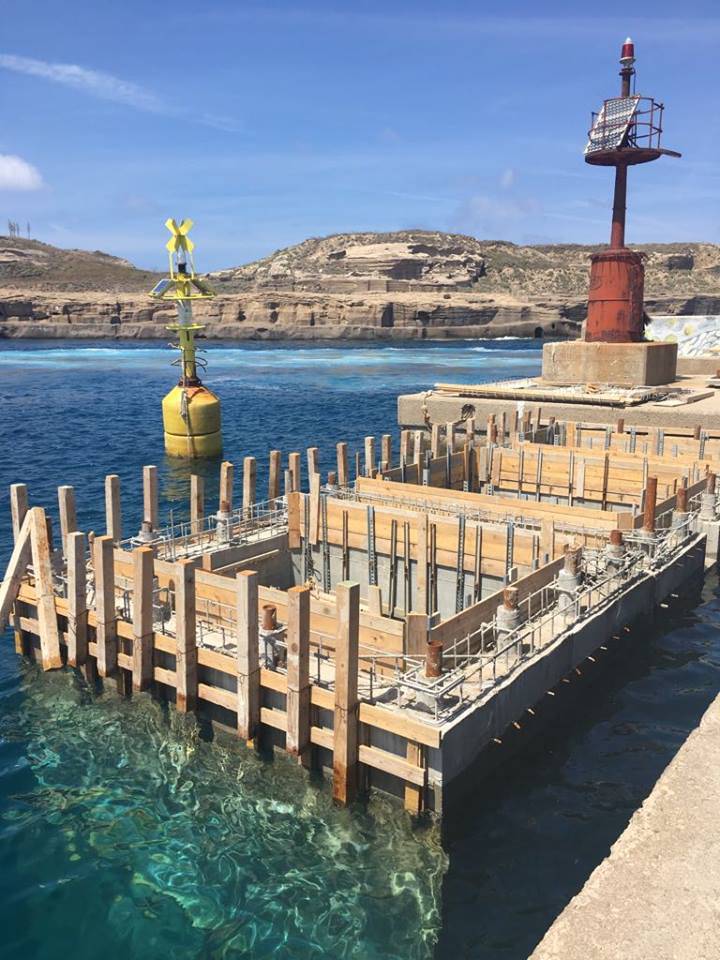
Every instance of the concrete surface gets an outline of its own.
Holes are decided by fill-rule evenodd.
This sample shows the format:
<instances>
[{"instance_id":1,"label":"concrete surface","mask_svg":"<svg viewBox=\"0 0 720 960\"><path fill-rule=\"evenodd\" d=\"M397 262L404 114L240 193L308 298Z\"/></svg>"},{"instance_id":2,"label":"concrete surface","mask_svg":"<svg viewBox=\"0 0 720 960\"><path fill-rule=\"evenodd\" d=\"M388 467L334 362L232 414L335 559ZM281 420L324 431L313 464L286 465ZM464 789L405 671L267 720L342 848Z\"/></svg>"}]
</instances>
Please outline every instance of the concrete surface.
<instances>
[{"instance_id":1,"label":"concrete surface","mask_svg":"<svg viewBox=\"0 0 720 960\"><path fill-rule=\"evenodd\" d=\"M667 430L675 426L693 428L699 425L711 431L720 429L720 390L716 390L710 396L682 406L669 407L650 402L635 406L617 407L600 404L594 405L563 401L525 401L526 410L541 406L544 420L551 415L558 420L581 421L587 423L614 423L621 416L627 426L660 426ZM488 414L501 415L504 411L511 417L517 411L518 399L483 398L458 394L444 394L438 391L428 390L420 393L400 395L398 399L398 422L402 428L429 430L433 423L444 424L450 421L458 422L471 415L475 415L478 431L484 431ZM697 374L679 377L671 386L682 389L708 393L707 376Z\"/></svg>"},{"instance_id":2,"label":"concrete surface","mask_svg":"<svg viewBox=\"0 0 720 960\"><path fill-rule=\"evenodd\" d=\"M668 384L676 380L677 344L660 342L622 343L587 342L581 340L569 342L544 344L542 375L547 382L572 384L585 383L609 383L625 386L652 386Z\"/></svg>"},{"instance_id":3,"label":"concrete surface","mask_svg":"<svg viewBox=\"0 0 720 960\"><path fill-rule=\"evenodd\" d=\"M608 858L597 867L581 891L561 913L531 956L531 960L716 960L720 955L720 738L720 700L718 696L661 777L652 792L613 847Z\"/></svg>"}]
</instances>

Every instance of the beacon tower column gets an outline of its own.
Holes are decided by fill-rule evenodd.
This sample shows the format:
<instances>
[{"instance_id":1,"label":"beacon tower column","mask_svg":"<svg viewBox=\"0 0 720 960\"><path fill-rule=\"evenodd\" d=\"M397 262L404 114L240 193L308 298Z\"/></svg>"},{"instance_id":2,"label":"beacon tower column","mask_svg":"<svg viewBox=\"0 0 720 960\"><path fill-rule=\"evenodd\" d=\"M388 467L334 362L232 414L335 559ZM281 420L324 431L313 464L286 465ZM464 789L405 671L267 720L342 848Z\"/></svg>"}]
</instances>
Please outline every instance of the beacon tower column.
<instances>
[{"instance_id":1,"label":"beacon tower column","mask_svg":"<svg viewBox=\"0 0 720 960\"><path fill-rule=\"evenodd\" d=\"M186 218L179 224L173 219L168 219L165 224L172 235L166 246L169 256L169 276L158 282L149 295L156 299L176 301L178 322L168 326L168 330L177 333L180 357L173 363L181 368L178 383L162 400L165 451L168 455L189 458L204 458L219 457L222 448L220 399L204 385L198 374L198 367L205 369L205 361L198 357L194 335L205 327L193 322L192 301L211 299L215 294L207 282L196 275L192 253L194 245L188 234L194 222Z\"/></svg>"}]
</instances>

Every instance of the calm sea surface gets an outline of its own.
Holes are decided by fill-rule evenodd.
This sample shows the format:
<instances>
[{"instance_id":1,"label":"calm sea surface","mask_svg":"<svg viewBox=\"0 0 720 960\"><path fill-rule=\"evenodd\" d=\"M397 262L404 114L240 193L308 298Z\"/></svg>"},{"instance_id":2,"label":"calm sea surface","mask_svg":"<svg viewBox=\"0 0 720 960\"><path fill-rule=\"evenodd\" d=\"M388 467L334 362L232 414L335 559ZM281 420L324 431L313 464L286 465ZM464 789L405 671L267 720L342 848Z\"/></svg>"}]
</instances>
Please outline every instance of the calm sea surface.
<instances>
[{"instance_id":1,"label":"calm sea surface","mask_svg":"<svg viewBox=\"0 0 720 960\"><path fill-rule=\"evenodd\" d=\"M715 579L708 581L696 610L677 611L646 633L635 633L602 676L549 730L475 793L448 838L429 822L412 823L394 801L378 796L347 811L333 808L327 788L283 759L257 758L228 735L201 736L195 724L143 696L126 703L109 693L96 698L70 671L46 675L16 659L9 631L0 643L0 955L7 960L251 958L524 958L611 845L718 689L720 601ZM189 469L164 460L159 400L172 383L171 352L157 345L0 342L0 563L4 567L11 545L7 485L27 481L32 502L56 509L56 486L66 482L76 487L80 529L103 529L102 486L105 473L120 473L126 533L140 524L140 466L159 465L164 515L186 513ZM359 449L366 434L394 433L397 394L445 382L528 375L539 371L539 346L528 341L403 345L208 345L209 383L222 396L226 458L258 457L262 484L268 449L297 450L319 443L322 469L332 468L334 445L340 439ZM211 491L216 491L217 464L204 465Z\"/></svg>"}]
</instances>

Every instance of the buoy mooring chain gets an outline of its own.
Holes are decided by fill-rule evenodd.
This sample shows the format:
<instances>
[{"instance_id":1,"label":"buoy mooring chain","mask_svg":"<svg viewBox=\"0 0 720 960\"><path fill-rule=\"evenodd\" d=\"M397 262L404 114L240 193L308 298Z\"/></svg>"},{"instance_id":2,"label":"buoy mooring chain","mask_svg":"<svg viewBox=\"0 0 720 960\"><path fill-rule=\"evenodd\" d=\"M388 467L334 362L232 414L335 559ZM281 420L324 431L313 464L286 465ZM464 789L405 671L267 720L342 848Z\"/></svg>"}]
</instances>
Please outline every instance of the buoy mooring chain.
<instances>
[{"instance_id":1,"label":"buoy mooring chain","mask_svg":"<svg viewBox=\"0 0 720 960\"><path fill-rule=\"evenodd\" d=\"M172 236L166 245L169 256L169 276L159 281L150 293L151 298L166 301L176 301L178 322L167 327L169 331L179 334L176 346L181 356L173 363L180 367L181 373L178 383L162 400L165 452L173 457L204 458L218 457L222 450L220 399L203 384L198 374L198 367L205 368L205 362L197 357L195 333L205 328L202 324L194 323L192 317L192 301L211 299L215 294L207 281L196 275L192 252L195 246L189 236L193 221L185 218L179 224L172 217L165 222Z\"/></svg>"}]
</instances>

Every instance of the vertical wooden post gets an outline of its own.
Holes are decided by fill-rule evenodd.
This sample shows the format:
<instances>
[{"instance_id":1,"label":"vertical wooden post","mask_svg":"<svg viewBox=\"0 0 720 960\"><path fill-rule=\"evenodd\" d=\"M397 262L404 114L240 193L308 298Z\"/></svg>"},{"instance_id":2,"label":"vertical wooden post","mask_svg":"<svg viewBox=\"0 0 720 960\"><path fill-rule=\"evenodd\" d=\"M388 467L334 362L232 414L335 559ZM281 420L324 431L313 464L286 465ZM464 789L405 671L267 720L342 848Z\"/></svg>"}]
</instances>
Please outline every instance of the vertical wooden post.
<instances>
[{"instance_id":1,"label":"vertical wooden post","mask_svg":"<svg viewBox=\"0 0 720 960\"><path fill-rule=\"evenodd\" d=\"M268 500L273 500L279 498L280 494L280 479L282 455L280 450L271 450L269 456Z\"/></svg>"},{"instance_id":2,"label":"vertical wooden post","mask_svg":"<svg viewBox=\"0 0 720 960\"><path fill-rule=\"evenodd\" d=\"M62 666L52 570L51 551L48 520L43 508L34 507L29 510L31 517L31 534L30 538L33 569L35 579L42 665L44 671Z\"/></svg>"},{"instance_id":3,"label":"vertical wooden post","mask_svg":"<svg viewBox=\"0 0 720 960\"><path fill-rule=\"evenodd\" d=\"M382 616L383 607L382 602L382 588L378 585L369 584L368 589L368 608L370 613L375 615Z\"/></svg>"},{"instance_id":4,"label":"vertical wooden post","mask_svg":"<svg viewBox=\"0 0 720 960\"><path fill-rule=\"evenodd\" d=\"M317 446L307 448L308 484L314 474L320 473L319 460L319 450Z\"/></svg>"},{"instance_id":5,"label":"vertical wooden post","mask_svg":"<svg viewBox=\"0 0 720 960\"><path fill-rule=\"evenodd\" d=\"M400 449L400 455L404 458L405 462L408 462L410 458L411 432L410 430L401 430Z\"/></svg>"},{"instance_id":6,"label":"vertical wooden post","mask_svg":"<svg viewBox=\"0 0 720 960\"><path fill-rule=\"evenodd\" d=\"M411 611L406 614L405 620L406 624L405 628L404 647L404 651L407 656L420 657L424 658L428 640L428 617L426 613L420 613Z\"/></svg>"},{"instance_id":7,"label":"vertical wooden post","mask_svg":"<svg viewBox=\"0 0 720 960\"><path fill-rule=\"evenodd\" d=\"M343 442L339 442L336 446L337 462L337 482L342 487L347 485L348 481L348 460L347 443Z\"/></svg>"},{"instance_id":8,"label":"vertical wooden post","mask_svg":"<svg viewBox=\"0 0 720 960\"><path fill-rule=\"evenodd\" d=\"M233 497L234 465L228 461L223 461L221 465L220 476L219 501L219 512L231 515L233 507Z\"/></svg>"},{"instance_id":9,"label":"vertical wooden post","mask_svg":"<svg viewBox=\"0 0 720 960\"><path fill-rule=\"evenodd\" d=\"M288 605L287 644L287 725L286 750L292 756L296 757L303 766L309 766L310 756L310 600L311 588L304 586L294 586L287 591Z\"/></svg>"},{"instance_id":10,"label":"vertical wooden post","mask_svg":"<svg viewBox=\"0 0 720 960\"><path fill-rule=\"evenodd\" d=\"M423 801L423 788L414 784L406 784L404 791L404 808L412 815L418 816L422 811ZM423 746L413 741L408 741L406 749L406 760L416 766L423 766Z\"/></svg>"},{"instance_id":11,"label":"vertical wooden post","mask_svg":"<svg viewBox=\"0 0 720 960\"><path fill-rule=\"evenodd\" d=\"M475 418L476 417L472 416L467 418L465 422L466 436L466 441L470 443L471 445L474 444L475 438Z\"/></svg>"},{"instance_id":12,"label":"vertical wooden post","mask_svg":"<svg viewBox=\"0 0 720 960\"><path fill-rule=\"evenodd\" d=\"M319 473L315 473L310 476L309 511L309 541L311 545L317 545L319 541L320 505L321 476Z\"/></svg>"},{"instance_id":13,"label":"vertical wooden post","mask_svg":"<svg viewBox=\"0 0 720 960\"><path fill-rule=\"evenodd\" d=\"M541 521L541 527L540 542L542 551L547 553L550 561L554 560L555 556L555 524L553 518L546 518Z\"/></svg>"},{"instance_id":14,"label":"vertical wooden post","mask_svg":"<svg viewBox=\"0 0 720 960\"><path fill-rule=\"evenodd\" d=\"M298 492L290 491L287 495L288 535L288 546L290 550L297 549L301 546L301 501L302 495Z\"/></svg>"},{"instance_id":15,"label":"vertical wooden post","mask_svg":"<svg viewBox=\"0 0 720 960\"><path fill-rule=\"evenodd\" d=\"M441 431L440 424L434 423L431 428L431 453L432 459L438 459L441 455Z\"/></svg>"},{"instance_id":16,"label":"vertical wooden post","mask_svg":"<svg viewBox=\"0 0 720 960\"><path fill-rule=\"evenodd\" d=\"M153 596L154 552L151 546L137 547L132 551L133 565L133 616L132 621L133 643L133 656L132 685L134 690L141 691L150 688L153 677Z\"/></svg>"},{"instance_id":17,"label":"vertical wooden post","mask_svg":"<svg viewBox=\"0 0 720 960\"><path fill-rule=\"evenodd\" d=\"M420 430L414 431L413 450L413 457L414 461L418 466L418 471L420 468L422 460L422 452L424 431ZM420 473L418 472L418 483L419 481Z\"/></svg>"},{"instance_id":18,"label":"vertical wooden post","mask_svg":"<svg viewBox=\"0 0 720 960\"><path fill-rule=\"evenodd\" d=\"M14 541L17 543L28 509L28 490L26 484L12 484L10 488L11 512ZM17 609L13 603L13 616L15 647L15 652L21 655L25 652L25 647L17 616Z\"/></svg>"},{"instance_id":19,"label":"vertical wooden post","mask_svg":"<svg viewBox=\"0 0 720 960\"><path fill-rule=\"evenodd\" d=\"M447 449L449 449L451 453L454 452L454 434L455 426L454 422L446 422L446 445Z\"/></svg>"},{"instance_id":20,"label":"vertical wooden post","mask_svg":"<svg viewBox=\"0 0 720 960\"><path fill-rule=\"evenodd\" d=\"M191 531L193 535L198 535L202 533L205 514L205 479L203 476L192 474L190 488L190 507Z\"/></svg>"},{"instance_id":21,"label":"vertical wooden post","mask_svg":"<svg viewBox=\"0 0 720 960\"><path fill-rule=\"evenodd\" d=\"M383 434L381 441L381 465L383 471L389 470L392 466L392 436L389 434Z\"/></svg>"},{"instance_id":22,"label":"vertical wooden post","mask_svg":"<svg viewBox=\"0 0 720 960\"><path fill-rule=\"evenodd\" d=\"M157 531L159 511L158 502L158 473L156 465L143 466L143 523L149 531Z\"/></svg>"},{"instance_id":23,"label":"vertical wooden post","mask_svg":"<svg viewBox=\"0 0 720 960\"><path fill-rule=\"evenodd\" d=\"M106 532L113 540L115 544L119 544L122 536L121 496L120 489L120 477L114 474L112 475L107 475L105 479L105 502L106 524Z\"/></svg>"},{"instance_id":24,"label":"vertical wooden post","mask_svg":"<svg viewBox=\"0 0 720 960\"><path fill-rule=\"evenodd\" d=\"M292 479L292 488L293 492L299 492L301 488L301 456L299 452L290 452L288 459L288 463L290 472Z\"/></svg>"},{"instance_id":25,"label":"vertical wooden post","mask_svg":"<svg viewBox=\"0 0 720 960\"><path fill-rule=\"evenodd\" d=\"M23 522L28 511L28 490L26 484L11 484L10 490L11 510L13 534L14 540L17 541Z\"/></svg>"},{"instance_id":26,"label":"vertical wooden post","mask_svg":"<svg viewBox=\"0 0 720 960\"><path fill-rule=\"evenodd\" d=\"M183 559L176 564L175 589L176 639L176 709L182 713L195 711L197 702L198 674L197 667L198 663L196 639L196 595L194 562L190 559Z\"/></svg>"},{"instance_id":27,"label":"vertical wooden post","mask_svg":"<svg viewBox=\"0 0 720 960\"><path fill-rule=\"evenodd\" d=\"M83 665L87 659L88 642L87 631L87 592L85 546L86 542L85 535L79 532L70 532L67 537L68 616L67 621L67 664L73 667Z\"/></svg>"},{"instance_id":28,"label":"vertical wooden post","mask_svg":"<svg viewBox=\"0 0 720 960\"><path fill-rule=\"evenodd\" d=\"M365 476L371 478L373 477L376 469L375 452L375 440L374 436L366 436L364 441L365 461Z\"/></svg>"},{"instance_id":29,"label":"vertical wooden post","mask_svg":"<svg viewBox=\"0 0 720 960\"><path fill-rule=\"evenodd\" d=\"M358 583L343 580L336 587L337 608L336 661L333 748L333 799L344 806L356 797L358 783L358 725L359 709L358 686L359 620L360 587Z\"/></svg>"},{"instance_id":30,"label":"vertical wooden post","mask_svg":"<svg viewBox=\"0 0 720 960\"><path fill-rule=\"evenodd\" d=\"M65 485L58 487L58 497L62 550L63 556L67 558L67 539L69 534L77 531L77 519L75 495L74 487Z\"/></svg>"},{"instance_id":31,"label":"vertical wooden post","mask_svg":"<svg viewBox=\"0 0 720 960\"><path fill-rule=\"evenodd\" d=\"M242 505L244 518L249 518L252 514L252 508L256 501L256 479L257 471L256 460L253 456L244 457L243 464L243 501Z\"/></svg>"},{"instance_id":32,"label":"vertical wooden post","mask_svg":"<svg viewBox=\"0 0 720 960\"><path fill-rule=\"evenodd\" d=\"M423 515L418 518L417 525L416 572L415 609L426 614L428 610L428 590L427 577L428 555L428 515Z\"/></svg>"},{"instance_id":33,"label":"vertical wooden post","mask_svg":"<svg viewBox=\"0 0 720 960\"><path fill-rule=\"evenodd\" d=\"M33 525L33 519L32 514L28 513L25 518L17 536L14 546L3 580L0 584L0 632L4 631L11 610L15 602L29 563L32 557L31 540ZM20 642L19 653L24 652Z\"/></svg>"},{"instance_id":34,"label":"vertical wooden post","mask_svg":"<svg viewBox=\"0 0 720 960\"><path fill-rule=\"evenodd\" d=\"M655 513L657 502L657 486L658 482L657 477L652 476L648 476L645 489L643 527L643 531L648 534L653 534L655 531Z\"/></svg>"},{"instance_id":35,"label":"vertical wooden post","mask_svg":"<svg viewBox=\"0 0 720 960\"><path fill-rule=\"evenodd\" d=\"M97 648L97 671L102 678L113 675L117 669L117 656L118 652L115 601L114 564L114 544L111 536L100 536L93 540L93 565L95 581L96 634Z\"/></svg>"},{"instance_id":36,"label":"vertical wooden post","mask_svg":"<svg viewBox=\"0 0 720 960\"><path fill-rule=\"evenodd\" d=\"M259 656L258 599L258 574L253 571L242 571L237 574L237 713L238 735L250 744L257 736L260 717L260 679Z\"/></svg>"}]
</instances>

